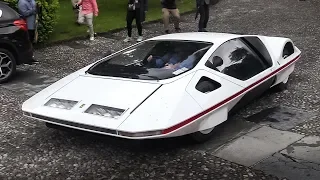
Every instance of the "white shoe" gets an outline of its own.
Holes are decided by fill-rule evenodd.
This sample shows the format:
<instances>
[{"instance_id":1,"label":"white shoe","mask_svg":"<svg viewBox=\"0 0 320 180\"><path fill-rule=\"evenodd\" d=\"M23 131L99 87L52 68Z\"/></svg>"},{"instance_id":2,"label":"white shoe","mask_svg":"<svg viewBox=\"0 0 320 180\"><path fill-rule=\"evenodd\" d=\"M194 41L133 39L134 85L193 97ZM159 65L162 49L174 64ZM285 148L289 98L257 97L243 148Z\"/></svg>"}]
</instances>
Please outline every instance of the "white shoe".
<instances>
[{"instance_id":1,"label":"white shoe","mask_svg":"<svg viewBox=\"0 0 320 180\"><path fill-rule=\"evenodd\" d=\"M90 37L90 41L94 41L94 37Z\"/></svg>"},{"instance_id":2,"label":"white shoe","mask_svg":"<svg viewBox=\"0 0 320 180\"><path fill-rule=\"evenodd\" d=\"M130 37L126 37L124 40L124 42L130 42L132 38Z\"/></svg>"},{"instance_id":3,"label":"white shoe","mask_svg":"<svg viewBox=\"0 0 320 180\"><path fill-rule=\"evenodd\" d=\"M141 42L143 39L142 35L141 37L140 35L137 39L137 42Z\"/></svg>"}]
</instances>

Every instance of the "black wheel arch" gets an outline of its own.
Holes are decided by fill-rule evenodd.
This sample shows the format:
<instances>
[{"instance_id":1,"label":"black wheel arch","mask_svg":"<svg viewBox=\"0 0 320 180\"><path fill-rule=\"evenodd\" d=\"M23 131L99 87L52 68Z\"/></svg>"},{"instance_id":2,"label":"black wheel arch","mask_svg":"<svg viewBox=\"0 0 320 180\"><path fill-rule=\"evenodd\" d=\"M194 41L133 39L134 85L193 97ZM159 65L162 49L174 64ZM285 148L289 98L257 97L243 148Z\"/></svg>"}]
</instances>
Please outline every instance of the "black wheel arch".
<instances>
[{"instance_id":1,"label":"black wheel arch","mask_svg":"<svg viewBox=\"0 0 320 180\"><path fill-rule=\"evenodd\" d=\"M284 46L282 53L282 57L285 58L289 56L294 53L294 46L292 42L287 42Z\"/></svg>"}]
</instances>

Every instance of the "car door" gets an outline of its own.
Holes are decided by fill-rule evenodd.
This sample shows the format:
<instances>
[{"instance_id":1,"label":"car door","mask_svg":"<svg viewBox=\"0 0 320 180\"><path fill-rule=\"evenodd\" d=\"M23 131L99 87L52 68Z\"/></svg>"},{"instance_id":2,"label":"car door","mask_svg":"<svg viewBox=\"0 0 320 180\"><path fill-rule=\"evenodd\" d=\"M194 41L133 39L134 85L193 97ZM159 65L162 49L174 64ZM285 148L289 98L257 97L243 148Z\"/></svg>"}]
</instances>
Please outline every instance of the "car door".
<instances>
[{"instance_id":1,"label":"car door","mask_svg":"<svg viewBox=\"0 0 320 180\"><path fill-rule=\"evenodd\" d=\"M241 98L238 98L236 102L235 100L233 105L237 105L232 109L236 110L259 96L270 87L273 81L272 79L265 81L271 73L271 68L272 62L264 58L269 54L263 54L258 51L256 47L257 45L251 42L262 43L252 37L249 38L250 41L244 38L237 38L227 41L218 47L213 53L208 60L209 63L205 63L208 71L217 75L228 81L235 83L242 87L240 90L235 88L236 91L228 91L230 97L237 95ZM215 64L215 62L218 58L222 59L223 64L213 67L207 65L209 64ZM230 89L232 88L230 85Z\"/></svg>"}]
</instances>

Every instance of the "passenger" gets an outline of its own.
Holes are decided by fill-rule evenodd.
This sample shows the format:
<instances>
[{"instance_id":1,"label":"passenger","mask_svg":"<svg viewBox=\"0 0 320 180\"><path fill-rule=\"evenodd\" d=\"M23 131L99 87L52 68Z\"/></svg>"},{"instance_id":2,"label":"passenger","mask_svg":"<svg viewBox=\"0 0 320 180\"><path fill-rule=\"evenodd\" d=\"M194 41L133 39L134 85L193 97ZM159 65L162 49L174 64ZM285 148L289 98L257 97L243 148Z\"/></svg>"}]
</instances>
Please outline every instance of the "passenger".
<instances>
[{"instance_id":1,"label":"passenger","mask_svg":"<svg viewBox=\"0 0 320 180\"><path fill-rule=\"evenodd\" d=\"M166 69L170 69L177 70L183 68L192 69L196 64L202 57L206 52L206 50L210 47L206 47L199 50L188 56L187 59L186 59L180 63L172 64L168 64L163 68Z\"/></svg>"},{"instance_id":2,"label":"passenger","mask_svg":"<svg viewBox=\"0 0 320 180\"><path fill-rule=\"evenodd\" d=\"M176 47L174 50L174 52L169 52L164 55L165 56L159 57L151 55L148 57L147 61L152 64L157 68L162 68L167 65L170 64L176 64L180 62L184 59L184 55L185 53L180 47Z\"/></svg>"}]
</instances>

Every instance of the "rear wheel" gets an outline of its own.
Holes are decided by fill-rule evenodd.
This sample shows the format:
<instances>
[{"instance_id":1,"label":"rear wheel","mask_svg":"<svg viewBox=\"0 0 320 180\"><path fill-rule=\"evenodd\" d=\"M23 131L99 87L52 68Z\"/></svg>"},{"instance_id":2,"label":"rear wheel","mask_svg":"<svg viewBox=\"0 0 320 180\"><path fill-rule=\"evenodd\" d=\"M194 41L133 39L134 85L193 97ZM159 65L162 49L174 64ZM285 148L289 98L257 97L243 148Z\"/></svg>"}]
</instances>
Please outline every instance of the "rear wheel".
<instances>
[{"instance_id":1,"label":"rear wheel","mask_svg":"<svg viewBox=\"0 0 320 180\"><path fill-rule=\"evenodd\" d=\"M287 89L288 81L288 76L285 80L278 84L274 86L274 89L277 91L283 91Z\"/></svg>"},{"instance_id":2,"label":"rear wheel","mask_svg":"<svg viewBox=\"0 0 320 180\"><path fill-rule=\"evenodd\" d=\"M197 143L205 142L206 141L210 139L214 131L213 132L214 127L212 128L208 128L210 129L203 130L193 133L189 135L192 140ZM202 80L204 81L200 81L196 86L196 89L201 92L204 93L208 93L213 91L216 87L213 83L213 82L206 80Z\"/></svg>"},{"instance_id":3,"label":"rear wheel","mask_svg":"<svg viewBox=\"0 0 320 180\"><path fill-rule=\"evenodd\" d=\"M200 143L204 142L210 139L211 138L214 131L213 132L214 128L215 127L204 130L200 131L190 134L190 138L195 142Z\"/></svg>"},{"instance_id":4,"label":"rear wheel","mask_svg":"<svg viewBox=\"0 0 320 180\"><path fill-rule=\"evenodd\" d=\"M16 61L14 57L11 52L5 49L0 48L0 83L2 83L6 82L15 74L16 70Z\"/></svg>"}]
</instances>

